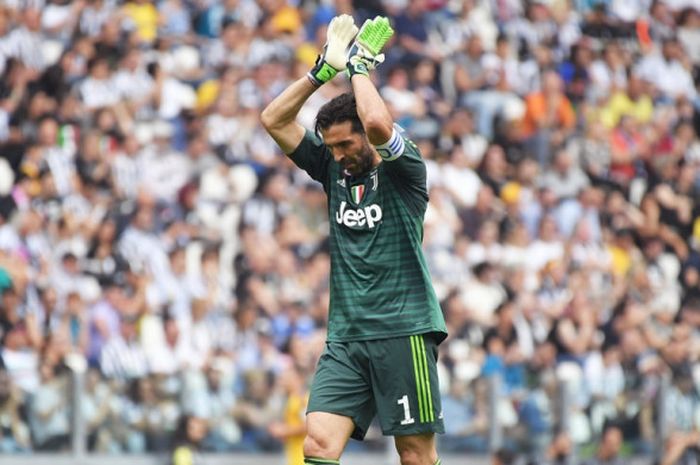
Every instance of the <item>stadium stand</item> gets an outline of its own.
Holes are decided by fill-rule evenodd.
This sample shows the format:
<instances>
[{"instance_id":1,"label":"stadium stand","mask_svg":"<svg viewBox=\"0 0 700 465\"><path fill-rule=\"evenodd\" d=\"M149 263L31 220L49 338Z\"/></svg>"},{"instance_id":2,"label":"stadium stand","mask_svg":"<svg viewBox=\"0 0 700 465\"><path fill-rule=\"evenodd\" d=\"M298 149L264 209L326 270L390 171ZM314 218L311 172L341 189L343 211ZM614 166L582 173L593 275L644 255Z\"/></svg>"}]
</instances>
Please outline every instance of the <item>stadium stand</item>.
<instances>
[{"instance_id":1,"label":"stadium stand","mask_svg":"<svg viewBox=\"0 0 700 465\"><path fill-rule=\"evenodd\" d=\"M426 157L431 202L426 217L424 245L451 336L441 345L440 370L446 430L439 446L444 453L493 451L492 424L500 425L503 445L537 463L561 463L573 453L595 464L621 463L620 456L653 454L669 465L696 457L700 440L700 58L700 4L695 0L344 0L340 1L270 0L4 0L0 8L0 454L69 450L74 405L85 420L88 451L104 453L158 453L171 450L187 422L203 422L201 451L253 453L280 449L273 425L283 418L290 375L309 376L323 348L328 300L327 218L323 191L286 160L258 123L259 111L292 80L308 71L323 44L326 24L336 13L353 13L357 23L376 14L388 14L398 33L377 76L383 98ZM340 76L315 94L299 118L310 129L318 107L349 86ZM81 399L73 405L67 357L84 357L88 367ZM376 430L356 449L371 450L379 434Z\"/></svg>"}]
</instances>

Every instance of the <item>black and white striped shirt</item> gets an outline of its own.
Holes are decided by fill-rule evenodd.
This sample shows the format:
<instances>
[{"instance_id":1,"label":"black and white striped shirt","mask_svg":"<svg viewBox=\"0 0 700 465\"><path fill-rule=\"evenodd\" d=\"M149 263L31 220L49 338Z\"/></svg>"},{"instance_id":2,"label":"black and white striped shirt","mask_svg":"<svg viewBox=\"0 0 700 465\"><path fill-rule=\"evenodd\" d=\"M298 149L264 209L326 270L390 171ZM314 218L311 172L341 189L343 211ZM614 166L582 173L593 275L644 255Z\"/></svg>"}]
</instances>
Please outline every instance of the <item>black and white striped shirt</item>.
<instances>
[{"instance_id":1,"label":"black and white striped shirt","mask_svg":"<svg viewBox=\"0 0 700 465\"><path fill-rule=\"evenodd\" d=\"M14 30L8 34L5 44L6 52L8 55L16 58L23 62L27 67L37 70L43 70L46 66L43 54L42 39L40 32L33 32L23 26Z\"/></svg>"},{"instance_id":2,"label":"black and white striped shirt","mask_svg":"<svg viewBox=\"0 0 700 465\"><path fill-rule=\"evenodd\" d=\"M129 342L118 336L112 338L102 349L100 357L100 366L103 374L109 378L114 378L122 380L129 380L144 377L148 372L148 364L146 356L140 343L136 340Z\"/></svg>"}]
</instances>

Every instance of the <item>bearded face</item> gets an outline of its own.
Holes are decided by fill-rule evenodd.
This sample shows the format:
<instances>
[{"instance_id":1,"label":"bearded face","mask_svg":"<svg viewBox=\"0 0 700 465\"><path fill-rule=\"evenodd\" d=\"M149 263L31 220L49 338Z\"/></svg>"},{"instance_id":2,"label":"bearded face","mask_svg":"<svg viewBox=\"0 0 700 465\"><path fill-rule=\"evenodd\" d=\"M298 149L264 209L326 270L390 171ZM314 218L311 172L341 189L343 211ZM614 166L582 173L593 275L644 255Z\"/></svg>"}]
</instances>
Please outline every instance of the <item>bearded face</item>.
<instances>
[{"instance_id":1,"label":"bearded face","mask_svg":"<svg viewBox=\"0 0 700 465\"><path fill-rule=\"evenodd\" d=\"M377 156L375 152L369 143L365 134L359 133L353 131L351 122L347 121L342 123L333 125L321 131L325 145L329 148L336 162L340 164L348 173L354 176L358 176L367 172L376 164Z\"/></svg>"}]
</instances>

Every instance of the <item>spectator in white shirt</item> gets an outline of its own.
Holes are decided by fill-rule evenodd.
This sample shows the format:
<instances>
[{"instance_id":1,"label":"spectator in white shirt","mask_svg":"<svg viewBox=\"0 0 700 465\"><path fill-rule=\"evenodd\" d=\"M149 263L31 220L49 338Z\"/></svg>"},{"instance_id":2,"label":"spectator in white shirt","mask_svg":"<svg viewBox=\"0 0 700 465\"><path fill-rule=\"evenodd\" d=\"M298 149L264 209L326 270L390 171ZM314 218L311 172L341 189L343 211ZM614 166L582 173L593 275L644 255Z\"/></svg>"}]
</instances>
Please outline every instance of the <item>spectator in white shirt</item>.
<instances>
[{"instance_id":1,"label":"spectator in white shirt","mask_svg":"<svg viewBox=\"0 0 700 465\"><path fill-rule=\"evenodd\" d=\"M173 148L172 137L174 132L173 125L166 121L158 120L152 124L153 138L152 143L145 145L138 158L143 188L155 199L169 203L175 202L179 191L189 180L190 160L183 154Z\"/></svg>"},{"instance_id":2,"label":"spectator in white shirt","mask_svg":"<svg viewBox=\"0 0 700 465\"><path fill-rule=\"evenodd\" d=\"M4 4L11 12L16 13L29 8L40 10L45 6L45 0L4 0Z\"/></svg>"},{"instance_id":3,"label":"spectator in white shirt","mask_svg":"<svg viewBox=\"0 0 700 465\"><path fill-rule=\"evenodd\" d=\"M498 281L496 268L491 264L487 262L483 262L474 266L473 271L473 278L467 281L462 288L460 294L460 298L465 308L468 318L473 322L483 328L492 327L495 323L495 310L506 300L506 293L502 286Z\"/></svg>"},{"instance_id":4,"label":"spectator in white shirt","mask_svg":"<svg viewBox=\"0 0 700 465\"><path fill-rule=\"evenodd\" d=\"M395 119L402 121L406 119L410 122L410 119L424 116L426 113L426 106L423 101L414 91L409 88L409 76L407 70L401 67L396 67L389 72L386 84L380 89L380 93L387 103L388 107Z\"/></svg>"},{"instance_id":5,"label":"spectator in white shirt","mask_svg":"<svg viewBox=\"0 0 700 465\"><path fill-rule=\"evenodd\" d=\"M59 135L59 126L57 121L54 117L48 116L40 120L38 127L38 142L43 152L43 157L46 161L51 172L57 193L63 197L74 191L78 181L75 166L75 156L74 149L67 145L64 147L58 145Z\"/></svg>"},{"instance_id":6,"label":"spectator in white shirt","mask_svg":"<svg viewBox=\"0 0 700 465\"><path fill-rule=\"evenodd\" d=\"M79 92L86 109L93 110L103 107L116 105L120 100L120 94L117 87L114 82L107 60L100 56L94 56L88 63L88 70L89 76L79 84Z\"/></svg>"},{"instance_id":7,"label":"spectator in white shirt","mask_svg":"<svg viewBox=\"0 0 700 465\"><path fill-rule=\"evenodd\" d=\"M122 315L120 319L119 334L109 340L109 341L102 349L100 357L100 365L102 372L106 377L113 378L123 381L127 381L146 376L148 372L148 362L145 354L137 336L136 318L128 315Z\"/></svg>"},{"instance_id":8,"label":"spectator in white shirt","mask_svg":"<svg viewBox=\"0 0 700 465\"><path fill-rule=\"evenodd\" d=\"M152 77L147 73L142 61L142 55L138 48L131 48L125 54L121 61L118 69L112 79L121 99L129 104L137 114L150 104L153 96L154 84Z\"/></svg>"},{"instance_id":9,"label":"spectator in white shirt","mask_svg":"<svg viewBox=\"0 0 700 465\"><path fill-rule=\"evenodd\" d=\"M158 62L152 62L147 67L149 75L152 77L154 86L153 92L153 102L156 111L159 117L164 120L171 120L179 116L183 110L194 108L197 97L196 93L192 87L171 76Z\"/></svg>"},{"instance_id":10,"label":"spectator in white shirt","mask_svg":"<svg viewBox=\"0 0 700 465\"><path fill-rule=\"evenodd\" d=\"M150 372L159 375L175 375L186 369L193 368L198 368L202 366L202 361L194 352L190 341L184 337L177 320L168 314L162 318L162 324L158 324L161 317L157 317L151 322L153 326L148 326L148 331L143 333L141 337L148 362Z\"/></svg>"},{"instance_id":11,"label":"spectator in white shirt","mask_svg":"<svg viewBox=\"0 0 700 465\"><path fill-rule=\"evenodd\" d=\"M623 24L633 24L636 20L644 15L644 13L648 11L652 1L650 0L612 0L609 4L609 13Z\"/></svg>"},{"instance_id":12,"label":"spectator in white shirt","mask_svg":"<svg viewBox=\"0 0 700 465\"><path fill-rule=\"evenodd\" d=\"M700 7L696 4L695 8L688 8L682 11L679 17L678 24L678 38L684 48L687 52L691 60L696 66L700 64Z\"/></svg>"},{"instance_id":13,"label":"spectator in white shirt","mask_svg":"<svg viewBox=\"0 0 700 465\"><path fill-rule=\"evenodd\" d=\"M250 55L250 48L251 40L253 36L250 31L242 22L230 20L225 20L223 23L220 37L211 41L204 56L206 64L214 69L222 67L229 67L246 68L248 63L252 58Z\"/></svg>"},{"instance_id":14,"label":"spectator in white shirt","mask_svg":"<svg viewBox=\"0 0 700 465\"><path fill-rule=\"evenodd\" d=\"M601 58L594 61L590 68L590 72L591 86L588 91L588 97L595 101L608 96L615 91L624 90L627 84L627 74L621 49L619 44L615 42L611 42L605 47Z\"/></svg>"},{"instance_id":15,"label":"spectator in white shirt","mask_svg":"<svg viewBox=\"0 0 700 465\"><path fill-rule=\"evenodd\" d=\"M576 198L579 192L590 184L590 181L578 164L575 164L572 155L565 149L561 149L555 154L551 168L544 172L541 181L541 185L548 188L553 191L559 201Z\"/></svg>"},{"instance_id":16,"label":"spectator in white shirt","mask_svg":"<svg viewBox=\"0 0 700 465\"><path fill-rule=\"evenodd\" d=\"M26 8L22 14L22 26L14 30L8 35L6 45L8 47L9 55L19 59L30 69L34 72L34 77L38 77L39 73L45 68L45 63L42 48L43 41L41 34L41 14L40 10L33 8Z\"/></svg>"},{"instance_id":17,"label":"spectator in white shirt","mask_svg":"<svg viewBox=\"0 0 700 465\"><path fill-rule=\"evenodd\" d=\"M41 21L42 28L45 34L50 37L58 40L63 43L68 43L79 20L81 12L85 5L85 0L78 0L74 1L64 0L50 0L48 5L42 10Z\"/></svg>"},{"instance_id":18,"label":"spectator in white shirt","mask_svg":"<svg viewBox=\"0 0 700 465\"><path fill-rule=\"evenodd\" d=\"M477 195L483 182L471 167L471 161L469 157L461 146L455 146L452 151L450 159L450 163L445 164L441 171L441 178L442 184L451 194L455 199L460 208L467 208L472 206L476 203Z\"/></svg>"},{"instance_id":19,"label":"spectator in white shirt","mask_svg":"<svg viewBox=\"0 0 700 465\"><path fill-rule=\"evenodd\" d=\"M473 115L466 108L460 107L454 107L448 118L442 126L442 131L439 137L438 144L439 148L444 151L448 152L457 146L461 146L462 151L469 160L469 166L475 169L480 163L485 153L488 146L488 142L484 136L475 132ZM429 175L429 186L431 180Z\"/></svg>"},{"instance_id":20,"label":"spectator in white shirt","mask_svg":"<svg viewBox=\"0 0 700 465\"><path fill-rule=\"evenodd\" d=\"M100 33L104 24L111 20L114 21L112 4L104 0L92 0L81 10L79 27L80 32L90 37L97 37Z\"/></svg>"},{"instance_id":21,"label":"spectator in white shirt","mask_svg":"<svg viewBox=\"0 0 700 465\"><path fill-rule=\"evenodd\" d=\"M63 301L68 295L74 292L79 293L82 299L89 302L93 302L100 296L100 288L96 279L81 272L78 257L70 251L62 256L61 261L52 274L51 281L58 294L59 301Z\"/></svg>"},{"instance_id":22,"label":"spectator in white shirt","mask_svg":"<svg viewBox=\"0 0 700 465\"><path fill-rule=\"evenodd\" d=\"M539 271L549 262L563 259L565 253L564 244L560 237L556 221L554 217L550 215L546 215L540 220L539 233L539 237L530 244L527 253L528 257L527 264L528 268L534 271Z\"/></svg>"},{"instance_id":23,"label":"spectator in white shirt","mask_svg":"<svg viewBox=\"0 0 700 465\"><path fill-rule=\"evenodd\" d=\"M141 203L135 212L130 224L123 233L119 242L119 251L130 264L132 269L145 270L155 277L157 282L169 269L168 259L165 249L165 244L154 231L154 205Z\"/></svg>"},{"instance_id":24,"label":"spectator in white shirt","mask_svg":"<svg viewBox=\"0 0 700 465\"><path fill-rule=\"evenodd\" d=\"M207 117L206 124L209 144L221 150L225 150L228 158L240 160L249 160L252 156L251 140L254 133L254 125L250 119L246 117L244 110L241 106L242 96L237 95L234 90L224 89L220 94L216 103L216 109Z\"/></svg>"},{"instance_id":25,"label":"spectator in white shirt","mask_svg":"<svg viewBox=\"0 0 700 465\"><path fill-rule=\"evenodd\" d=\"M4 73L7 59L11 57L10 43L9 39L10 23L10 14L8 10L0 6L0 74Z\"/></svg>"},{"instance_id":26,"label":"spectator in white shirt","mask_svg":"<svg viewBox=\"0 0 700 465\"><path fill-rule=\"evenodd\" d=\"M190 318L190 311L193 295L187 273L185 248L177 247L169 251L169 263L168 270L158 281L158 289L161 294L162 301L169 303L169 312L172 317L179 321L185 321L189 326Z\"/></svg>"},{"instance_id":27,"label":"spectator in white shirt","mask_svg":"<svg viewBox=\"0 0 700 465\"><path fill-rule=\"evenodd\" d=\"M191 33L192 20L190 10L191 7L189 3L182 0L164 0L159 2L158 7L159 13L161 18L161 22L159 34L163 36L176 38L176 40L189 42L192 40Z\"/></svg>"},{"instance_id":28,"label":"spectator in white shirt","mask_svg":"<svg viewBox=\"0 0 700 465\"><path fill-rule=\"evenodd\" d=\"M512 56L509 38L503 35L497 39L495 52L482 55L480 59L480 64L483 74L483 84L481 88L475 89L465 95L463 101L476 115L476 126L479 134L490 140L494 137L494 119L500 115L509 104L520 99L515 94L513 90L523 86L519 75L519 68L517 60Z\"/></svg>"},{"instance_id":29,"label":"spectator in white shirt","mask_svg":"<svg viewBox=\"0 0 700 465\"><path fill-rule=\"evenodd\" d=\"M680 97L693 101L697 94L692 77L686 66L686 57L682 47L676 38L664 39L662 46L661 54L653 54L646 57L638 64L637 72L641 77L654 85L660 97L675 100Z\"/></svg>"},{"instance_id":30,"label":"spectator in white shirt","mask_svg":"<svg viewBox=\"0 0 700 465\"><path fill-rule=\"evenodd\" d=\"M47 360L40 365L41 382L39 387L32 397L29 407L29 420L32 427L33 438L38 450L61 450L68 446L70 429L67 386L65 377L57 377L56 372L56 367Z\"/></svg>"},{"instance_id":31,"label":"spectator in white shirt","mask_svg":"<svg viewBox=\"0 0 700 465\"><path fill-rule=\"evenodd\" d=\"M496 221L488 220L481 224L477 236L477 240L469 246L466 256L467 264L473 266L483 262L498 263L502 260L503 254L503 248L502 244L499 240L499 236L498 225Z\"/></svg>"},{"instance_id":32,"label":"spectator in white shirt","mask_svg":"<svg viewBox=\"0 0 700 465\"><path fill-rule=\"evenodd\" d=\"M142 175L138 170L137 156L141 149L141 145L135 134L127 134L121 146L121 148L111 160L111 178L113 182L116 193L121 199L134 199L137 195Z\"/></svg>"}]
</instances>

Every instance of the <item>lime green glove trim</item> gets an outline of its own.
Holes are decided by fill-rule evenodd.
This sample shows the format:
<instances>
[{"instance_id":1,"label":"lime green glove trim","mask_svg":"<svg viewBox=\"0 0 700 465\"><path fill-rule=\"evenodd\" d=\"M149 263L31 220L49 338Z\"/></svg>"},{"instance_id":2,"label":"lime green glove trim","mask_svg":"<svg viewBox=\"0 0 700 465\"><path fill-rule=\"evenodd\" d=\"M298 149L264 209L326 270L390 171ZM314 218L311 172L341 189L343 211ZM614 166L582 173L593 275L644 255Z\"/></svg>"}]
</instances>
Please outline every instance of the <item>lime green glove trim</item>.
<instances>
[{"instance_id":1,"label":"lime green glove trim","mask_svg":"<svg viewBox=\"0 0 700 465\"><path fill-rule=\"evenodd\" d=\"M318 87L334 78L337 75L338 71L326 62L319 55L316 65L309 71L308 76L311 82Z\"/></svg>"},{"instance_id":2,"label":"lime green glove trim","mask_svg":"<svg viewBox=\"0 0 700 465\"><path fill-rule=\"evenodd\" d=\"M389 40L393 36L394 32L387 17L376 16L373 20L366 20L359 32L356 42L363 46L371 55L375 56L380 53L382 49Z\"/></svg>"}]
</instances>

